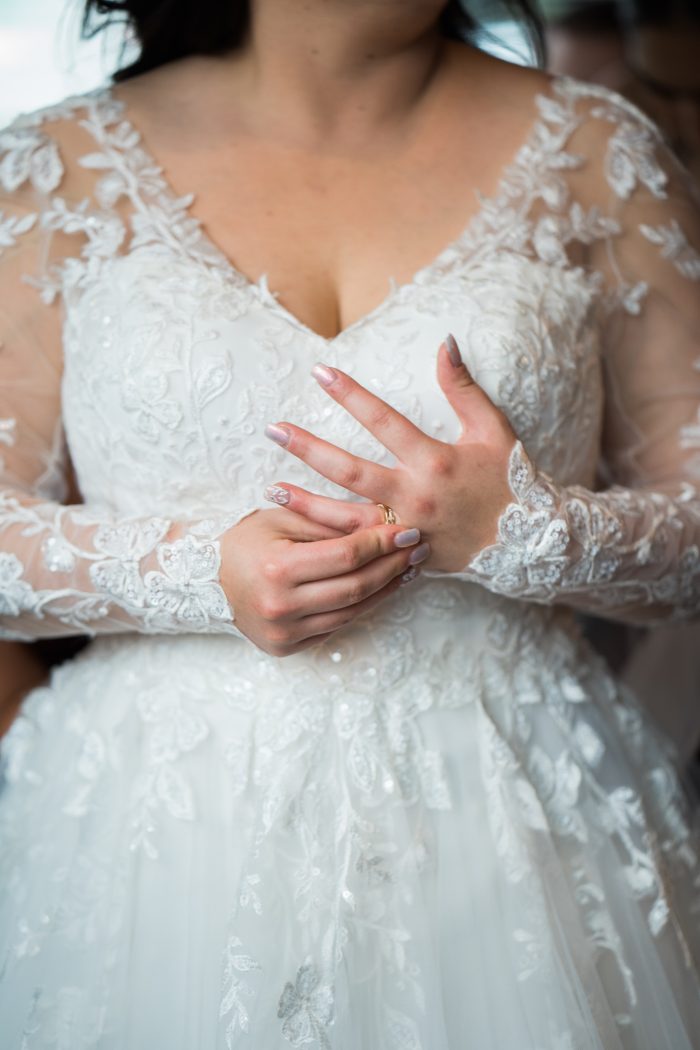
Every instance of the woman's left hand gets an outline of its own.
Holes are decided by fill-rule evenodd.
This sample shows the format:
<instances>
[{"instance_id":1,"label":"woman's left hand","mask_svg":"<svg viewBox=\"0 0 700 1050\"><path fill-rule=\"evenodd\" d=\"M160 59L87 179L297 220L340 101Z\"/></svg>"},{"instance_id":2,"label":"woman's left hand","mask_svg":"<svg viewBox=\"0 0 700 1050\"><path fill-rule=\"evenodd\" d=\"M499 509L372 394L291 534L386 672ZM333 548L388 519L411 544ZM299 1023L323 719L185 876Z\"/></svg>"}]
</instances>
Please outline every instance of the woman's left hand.
<instances>
[{"instance_id":1,"label":"woman's left hand","mask_svg":"<svg viewBox=\"0 0 700 1050\"><path fill-rule=\"evenodd\" d=\"M397 458L397 466L389 467L358 457L289 422L269 425L264 432L327 479L373 502L347 501L319 495L283 481L267 488L265 497L318 523L347 533L383 522L384 518L379 502L392 507L400 523L421 530L421 541L430 543L430 555L420 567L454 573L464 569L478 551L497 541L497 519L514 498L508 484L508 462L516 437L506 416L472 378L452 338L451 356L446 341L440 345L437 358L437 380L462 424L462 433L453 445L427 435L403 415L340 370L317 364L311 372L331 397L344 407Z\"/></svg>"}]
</instances>

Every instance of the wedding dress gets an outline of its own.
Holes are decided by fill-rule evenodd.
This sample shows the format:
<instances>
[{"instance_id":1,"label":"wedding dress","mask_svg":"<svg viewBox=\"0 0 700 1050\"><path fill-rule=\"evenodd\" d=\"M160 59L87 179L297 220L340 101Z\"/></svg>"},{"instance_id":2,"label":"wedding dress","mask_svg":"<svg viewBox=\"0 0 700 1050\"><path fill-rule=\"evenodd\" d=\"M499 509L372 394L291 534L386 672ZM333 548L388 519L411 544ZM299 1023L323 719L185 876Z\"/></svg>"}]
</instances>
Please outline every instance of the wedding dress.
<instances>
[{"instance_id":1,"label":"wedding dress","mask_svg":"<svg viewBox=\"0 0 700 1050\"><path fill-rule=\"evenodd\" d=\"M475 211L461 235L404 285L392 279L384 302L331 339L320 337L279 302L264 276L254 283L220 252L145 147L112 85L19 118L0 135L2 284L0 370L0 624L7 639L90 634L90 644L28 695L0 750L0 1040L3 1050L283 1050L284 1046L366 1050L684 1050L700 1047L700 840L669 746L582 635L577 610L636 625L688 620L700 611L700 214L688 177L647 117L612 91L559 76L533 100L532 122L493 196L476 195ZM265 438L264 424L285 418L355 453L391 466L392 456L308 376L315 361L338 365L437 439L456 441L460 427L435 378L436 347L452 331L475 379L509 418L518 437L510 458L511 504L501 517L499 538L459 572L428 571L322 643L282 659L261 651L240 631L219 582L220 536L246 514L271 509L263 488L282 478L328 495L355 499ZM65 505L71 463L84 503Z\"/></svg>"}]
</instances>

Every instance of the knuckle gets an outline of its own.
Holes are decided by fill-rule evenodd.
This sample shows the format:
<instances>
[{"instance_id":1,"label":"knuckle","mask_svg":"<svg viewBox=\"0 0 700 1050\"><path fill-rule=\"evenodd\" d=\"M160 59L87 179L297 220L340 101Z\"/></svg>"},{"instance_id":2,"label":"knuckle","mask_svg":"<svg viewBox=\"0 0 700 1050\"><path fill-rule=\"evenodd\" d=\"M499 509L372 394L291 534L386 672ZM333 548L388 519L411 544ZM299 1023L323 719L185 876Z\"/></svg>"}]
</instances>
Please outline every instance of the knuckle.
<instances>
[{"instance_id":1,"label":"knuckle","mask_svg":"<svg viewBox=\"0 0 700 1050\"><path fill-rule=\"evenodd\" d=\"M397 531L396 526L391 526L381 529L373 534L374 546L374 554L378 557L388 553L392 553L398 550L394 541L394 537L398 531L401 531L404 526L400 526Z\"/></svg>"},{"instance_id":2,"label":"knuckle","mask_svg":"<svg viewBox=\"0 0 700 1050\"><path fill-rule=\"evenodd\" d=\"M338 610L325 622L324 631L333 634L340 630L352 621L355 615L354 611L351 613L346 610Z\"/></svg>"},{"instance_id":3,"label":"knuckle","mask_svg":"<svg viewBox=\"0 0 700 1050\"><path fill-rule=\"evenodd\" d=\"M439 448L431 451L427 459L426 467L432 477L447 477L452 471L452 465L453 459L449 449Z\"/></svg>"},{"instance_id":4,"label":"knuckle","mask_svg":"<svg viewBox=\"0 0 700 1050\"><path fill-rule=\"evenodd\" d=\"M350 513L346 519L345 523L345 527L348 532L355 532L362 528L366 527L366 514L358 510Z\"/></svg>"},{"instance_id":5,"label":"knuckle","mask_svg":"<svg viewBox=\"0 0 700 1050\"><path fill-rule=\"evenodd\" d=\"M351 462L343 466L340 472L340 484L344 487L353 490L360 483L362 471L360 465L356 462Z\"/></svg>"},{"instance_id":6,"label":"knuckle","mask_svg":"<svg viewBox=\"0 0 700 1050\"><path fill-rule=\"evenodd\" d=\"M273 643L268 646L266 651L271 655L278 657L284 657L290 654L290 647L282 644Z\"/></svg>"},{"instance_id":7,"label":"knuckle","mask_svg":"<svg viewBox=\"0 0 700 1050\"><path fill-rule=\"evenodd\" d=\"M423 494L419 494L415 497L414 504L414 511L418 520L427 519L431 518L436 512L437 508L437 501L432 495L427 493Z\"/></svg>"},{"instance_id":8,"label":"knuckle","mask_svg":"<svg viewBox=\"0 0 700 1050\"><path fill-rule=\"evenodd\" d=\"M354 580L348 588L346 598L352 604L356 604L363 600L366 596L366 587L362 580Z\"/></svg>"},{"instance_id":9,"label":"knuckle","mask_svg":"<svg viewBox=\"0 0 700 1050\"><path fill-rule=\"evenodd\" d=\"M388 427L392 413L388 406L382 405L377 407L371 412L369 421L371 430L372 427L382 429Z\"/></svg>"},{"instance_id":10,"label":"knuckle","mask_svg":"<svg viewBox=\"0 0 700 1050\"><path fill-rule=\"evenodd\" d=\"M284 567L277 561L271 560L273 561L266 561L261 568L262 574L269 582L279 582L284 574Z\"/></svg>"},{"instance_id":11,"label":"knuckle","mask_svg":"<svg viewBox=\"0 0 700 1050\"><path fill-rule=\"evenodd\" d=\"M336 621L331 629L332 633L336 633L352 623L355 618L357 614L345 616Z\"/></svg>"},{"instance_id":12,"label":"knuckle","mask_svg":"<svg viewBox=\"0 0 700 1050\"><path fill-rule=\"evenodd\" d=\"M281 626L274 626L266 629L266 639L269 644L277 647L289 645L290 640L290 632L288 628Z\"/></svg>"},{"instance_id":13,"label":"knuckle","mask_svg":"<svg viewBox=\"0 0 700 1050\"><path fill-rule=\"evenodd\" d=\"M285 604L281 601L279 597L272 595L264 595L258 601L258 612L263 619L271 622L275 622L281 619L286 615L287 611Z\"/></svg>"},{"instance_id":14,"label":"knuckle","mask_svg":"<svg viewBox=\"0 0 700 1050\"><path fill-rule=\"evenodd\" d=\"M351 542L342 543L341 549L343 565L349 570L357 568L361 563L361 552L359 547L356 542Z\"/></svg>"},{"instance_id":15,"label":"knuckle","mask_svg":"<svg viewBox=\"0 0 700 1050\"><path fill-rule=\"evenodd\" d=\"M292 656L296 653L298 653L300 649L304 649L301 643L297 642L296 645L283 646L280 652L277 653L277 655L283 658L285 656Z\"/></svg>"}]
</instances>

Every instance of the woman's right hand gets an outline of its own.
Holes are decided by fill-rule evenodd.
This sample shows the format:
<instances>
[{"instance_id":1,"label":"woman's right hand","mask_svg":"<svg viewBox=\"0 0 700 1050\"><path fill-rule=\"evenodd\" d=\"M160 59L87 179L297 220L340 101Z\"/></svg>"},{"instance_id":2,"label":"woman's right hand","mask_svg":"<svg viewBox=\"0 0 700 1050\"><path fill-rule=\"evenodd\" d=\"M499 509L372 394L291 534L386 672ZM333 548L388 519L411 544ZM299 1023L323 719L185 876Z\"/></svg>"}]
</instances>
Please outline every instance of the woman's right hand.
<instances>
[{"instance_id":1,"label":"woman's right hand","mask_svg":"<svg viewBox=\"0 0 700 1050\"><path fill-rule=\"evenodd\" d=\"M274 656L288 656L318 643L384 599L400 586L407 571L411 580L417 573L409 559L414 550L424 561L430 553L428 544L421 544L417 529L404 539L408 546L396 546L395 536L408 532L406 525L377 525L346 533L317 524L283 507L254 511L221 537L221 582L234 611L235 625L260 648Z\"/></svg>"}]
</instances>

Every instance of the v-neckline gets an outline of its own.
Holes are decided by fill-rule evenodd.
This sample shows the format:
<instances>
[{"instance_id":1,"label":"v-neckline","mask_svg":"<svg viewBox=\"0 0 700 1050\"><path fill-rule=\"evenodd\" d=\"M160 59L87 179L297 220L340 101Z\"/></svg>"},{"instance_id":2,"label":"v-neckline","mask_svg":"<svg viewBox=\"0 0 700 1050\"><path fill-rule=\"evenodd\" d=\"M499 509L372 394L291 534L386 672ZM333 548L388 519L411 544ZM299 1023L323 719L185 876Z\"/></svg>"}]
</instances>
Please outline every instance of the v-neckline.
<instances>
[{"instance_id":1,"label":"v-neckline","mask_svg":"<svg viewBox=\"0 0 700 1050\"><path fill-rule=\"evenodd\" d=\"M385 312L397 297L405 295L417 286L425 284L449 262L458 257L463 247L474 239L474 235L486 212L507 194L514 173L521 165L523 155L528 154L540 126L538 107L540 100L547 97L542 90L535 91L533 99L534 112L523 137L498 173L494 191L486 196L477 186L473 190L478 206L457 236L450 241L427 263L414 272L410 279L398 284L392 274L388 279L389 291L377 305L341 329L333 336L327 337L316 331L280 302L277 293L270 289L266 271L255 282L239 269L229 254L223 251L209 232L207 224L192 213L192 205L197 198L197 191L177 193L166 175L166 170L144 142L144 137L139 127L132 120L128 103L114 91L115 84L109 82L101 93L119 106L121 115L120 125L135 135L142 162L152 170L157 169L166 195L170 202L184 202L184 212L188 220L196 224L198 239L203 247L202 258L206 265L215 265L216 269L229 277L239 288L258 295L273 310L308 337L327 349L331 349ZM558 75L551 75L547 87L548 95L558 83L569 79Z\"/></svg>"}]
</instances>

